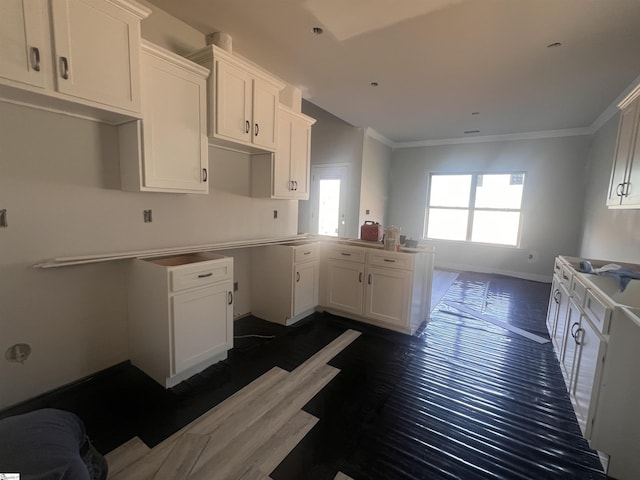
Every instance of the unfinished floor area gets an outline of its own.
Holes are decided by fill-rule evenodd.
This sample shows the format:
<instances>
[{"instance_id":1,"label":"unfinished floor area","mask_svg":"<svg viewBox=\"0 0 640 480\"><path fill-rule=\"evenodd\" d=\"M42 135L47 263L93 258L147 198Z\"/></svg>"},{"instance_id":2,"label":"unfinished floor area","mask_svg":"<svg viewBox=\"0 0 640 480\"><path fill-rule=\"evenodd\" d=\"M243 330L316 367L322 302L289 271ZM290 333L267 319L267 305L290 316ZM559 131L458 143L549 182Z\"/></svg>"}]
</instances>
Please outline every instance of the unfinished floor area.
<instances>
[{"instance_id":1,"label":"unfinished floor area","mask_svg":"<svg viewBox=\"0 0 640 480\"><path fill-rule=\"evenodd\" d=\"M76 412L84 421L96 449L111 456L112 478L158 478L182 465L182 478L365 479L605 479L597 456L582 437L544 324L550 284L485 274L460 273L432 307L431 319L412 337L319 312L289 328L248 317L236 322L236 341L228 359L167 391L127 363L92 378L0 413L2 417L46 406ZM142 473L144 459L154 467Z\"/></svg>"}]
</instances>

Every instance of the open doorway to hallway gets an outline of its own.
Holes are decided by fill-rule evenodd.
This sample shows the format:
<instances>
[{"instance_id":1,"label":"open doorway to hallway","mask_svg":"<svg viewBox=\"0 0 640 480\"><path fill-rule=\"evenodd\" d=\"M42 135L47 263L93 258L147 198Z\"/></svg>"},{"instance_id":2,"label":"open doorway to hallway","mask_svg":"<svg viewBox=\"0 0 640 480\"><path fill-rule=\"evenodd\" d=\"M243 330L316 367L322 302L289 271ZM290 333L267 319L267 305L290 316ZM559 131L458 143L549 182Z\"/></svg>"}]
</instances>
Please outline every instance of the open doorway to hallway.
<instances>
[{"instance_id":1,"label":"open doorway to hallway","mask_svg":"<svg viewBox=\"0 0 640 480\"><path fill-rule=\"evenodd\" d=\"M348 183L349 167L342 164L333 164L329 165L314 165L311 169L311 188L310 192L311 210L310 226L312 233L316 233L321 235L345 237L346 231L347 187Z\"/></svg>"}]
</instances>

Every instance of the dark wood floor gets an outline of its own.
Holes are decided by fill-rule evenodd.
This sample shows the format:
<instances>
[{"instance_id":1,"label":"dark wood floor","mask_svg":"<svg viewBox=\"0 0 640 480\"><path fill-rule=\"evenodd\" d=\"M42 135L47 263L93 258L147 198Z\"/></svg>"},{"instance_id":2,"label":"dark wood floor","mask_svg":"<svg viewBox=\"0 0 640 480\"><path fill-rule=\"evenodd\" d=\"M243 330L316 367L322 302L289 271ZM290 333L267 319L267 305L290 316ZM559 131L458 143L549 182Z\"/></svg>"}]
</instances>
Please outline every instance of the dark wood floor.
<instances>
[{"instance_id":1,"label":"dark wood floor","mask_svg":"<svg viewBox=\"0 0 640 480\"><path fill-rule=\"evenodd\" d=\"M432 312L432 320L411 337L319 312L289 328L249 317L236 322L236 336L252 335L237 339L228 359L170 390L165 390L131 365L124 364L84 382L1 412L2 417L46 406L74 411L82 418L95 445L103 454L138 435L150 448L276 365L291 371L350 327L363 334L329 363L341 372L303 408L320 420L293 451L271 474L272 479L333 479L339 470L357 479L604 479L597 456L582 438L550 343L538 343L486 320L492 318L548 339L544 324L550 285L492 275L465 273L461 274Z\"/></svg>"}]
</instances>

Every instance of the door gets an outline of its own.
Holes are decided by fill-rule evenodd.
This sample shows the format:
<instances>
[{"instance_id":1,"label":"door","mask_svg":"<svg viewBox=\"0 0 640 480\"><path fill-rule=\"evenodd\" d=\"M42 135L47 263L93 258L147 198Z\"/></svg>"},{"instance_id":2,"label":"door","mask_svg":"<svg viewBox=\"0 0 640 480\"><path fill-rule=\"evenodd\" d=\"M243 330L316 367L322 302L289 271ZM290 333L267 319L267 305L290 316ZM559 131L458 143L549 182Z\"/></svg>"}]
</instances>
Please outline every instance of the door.
<instances>
[{"instance_id":1,"label":"door","mask_svg":"<svg viewBox=\"0 0 640 480\"><path fill-rule=\"evenodd\" d=\"M348 187L348 177L349 171L347 166L335 165L314 165L312 169L311 202L311 212L310 227L311 233L331 236L346 237L346 215Z\"/></svg>"},{"instance_id":2,"label":"door","mask_svg":"<svg viewBox=\"0 0 640 480\"><path fill-rule=\"evenodd\" d=\"M0 77L19 82L39 87L45 87L47 75L51 75L48 44L50 40L44 38L44 26L47 15L46 5L40 0L1 0L0 5Z\"/></svg>"},{"instance_id":3,"label":"door","mask_svg":"<svg viewBox=\"0 0 640 480\"><path fill-rule=\"evenodd\" d=\"M606 347L606 343L599 334L591 325L583 314L576 332L575 340L578 346L571 389L570 393L581 429L585 438L589 438L592 422L588 422L590 409L597 401L598 388L593 386L599 383Z\"/></svg>"},{"instance_id":4,"label":"door","mask_svg":"<svg viewBox=\"0 0 640 480\"><path fill-rule=\"evenodd\" d=\"M625 182L627 178L627 166L629 158L632 153L632 146L634 130L637 121L638 101L634 101L625 109L621 113L620 122L614 157L614 163L612 171L608 196L606 204L609 206L614 206L619 205L624 199L623 195L625 192Z\"/></svg>"},{"instance_id":5,"label":"door","mask_svg":"<svg viewBox=\"0 0 640 480\"><path fill-rule=\"evenodd\" d=\"M95 0L57 0L51 2L54 43L57 90L66 94L107 105L140 113L140 49L138 44L140 37L140 27L138 18L107 2Z\"/></svg>"},{"instance_id":6,"label":"door","mask_svg":"<svg viewBox=\"0 0 640 480\"><path fill-rule=\"evenodd\" d=\"M294 298L294 306L293 316L294 316L316 307L318 303L319 277L319 262L305 262L307 263L297 264L295 269Z\"/></svg>"},{"instance_id":7,"label":"door","mask_svg":"<svg viewBox=\"0 0 640 480\"><path fill-rule=\"evenodd\" d=\"M252 86L251 79L247 72L223 61L216 60L216 106L215 120L216 129L215 134L244 142L251 142L251 92Z\"/></svg>"},{"instance_id":8,"label":"door","mask_svg":"<svg viewBox=\"0 0 640 480\"><path fill-rule=\"evenodd\" d=\"M382 268L368 266L366 273L365 301L364 316L371 319L403 327L408 327L408 308L411 290L411 272L405 270Z\"/></svg>"},{"instance_id":9,"label":"door","mask_svg":"<svg viewBox=\"0 0 640 480\"><path fill-rule=\"evenodd\" d=\"M172 375L177 374L231 348L233 339L233 314L231 284L225 283L176 295L172 298L172 338L173 348Z\"/></svg>"},{"instance_id":10,"label":"door","mask_svg":"<svg viewBox=\"0 0 640 480\"><path fill-rule=\"evenodd\" d=\"M205 79L192 74L153 55L144 52L142 60L143 78L145 93L143 98L144 186L149 187L208 193L207 177L208 157L206 138L206 128L205 99L206 83Z\"/></svg>"},{"instance_id":11,"label":"door","mask_svg":"<svg viewBox=\"0 0 640 480\"><path fill-rule=\"evenodd\" d=\"M266 82L255 77L252 82L253 88L253 108L252 143L271 151L275 151L277 142L277 120L279 100L279 95L278 90Z\"/></svg>"},{"instance_id":12,"label":"door","mask_svg":"<svg viewBox=\"0 0 640 480\"><path fill-rule=\"evenodd\" d=\"M363 309L364 279L364 265L359 263L335 261L329 260L327 263L327 280L326 303L328 307L332 307L348 313L358 315L362 315Z\"/></svg>"}]
</instances>

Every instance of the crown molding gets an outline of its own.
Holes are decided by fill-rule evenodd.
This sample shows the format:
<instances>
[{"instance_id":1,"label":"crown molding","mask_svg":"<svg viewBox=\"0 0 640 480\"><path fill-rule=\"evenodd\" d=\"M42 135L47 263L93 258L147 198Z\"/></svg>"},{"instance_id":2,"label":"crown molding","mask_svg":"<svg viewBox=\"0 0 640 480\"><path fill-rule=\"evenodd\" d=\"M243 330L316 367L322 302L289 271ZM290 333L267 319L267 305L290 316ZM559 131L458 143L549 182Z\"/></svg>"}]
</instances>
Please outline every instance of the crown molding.
<instances>
[{"instance_id":1,"label":"crown molding","mask_svg":"<svg viewBox=\"0 0 640 480\"><path fill-rule=\"evenodd\" d=\"M386 137L374 129L370 127L366 127L365 132L365 136L369 137L376 140L385 145L391 148L395 148L396 143Z\"/></svg>"}]
</instances>

